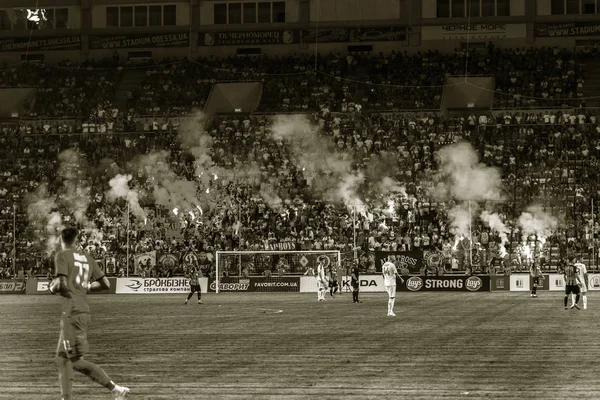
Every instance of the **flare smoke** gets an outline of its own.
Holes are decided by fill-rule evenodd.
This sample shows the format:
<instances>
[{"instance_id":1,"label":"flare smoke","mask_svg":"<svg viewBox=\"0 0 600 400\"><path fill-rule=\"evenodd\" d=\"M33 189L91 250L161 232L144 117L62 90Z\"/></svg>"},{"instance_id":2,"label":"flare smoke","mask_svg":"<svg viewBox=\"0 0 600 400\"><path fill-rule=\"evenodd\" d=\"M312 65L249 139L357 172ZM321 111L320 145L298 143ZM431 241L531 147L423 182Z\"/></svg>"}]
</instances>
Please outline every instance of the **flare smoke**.
<instances>
[{"instance_id":1,"label":"flare smoke","mask_svg":"<svg viewBox=\"0 0 600 400\"><path fill-rule=\"evenodd\" d=\"M537 239L544 243L547 237L551 235L558 228L558 220L553 216L545 212L538 206L531 206L526 209L528 210L520 215L518 222L521 229L522 239L525 242L528 236L533 234L537 235Z\"/></svg>"},{"instance_id":2,"label":"flare smoke","mask_svg":"<svg viewBox=\"0 0 600 400\"><path fill-rule=\"evenodd\" d=\"M139 203L139 196L137 192L129 188L129 181L131 181L132 177L131 175L123 175L119 174L110 180L109 184L111 188L107 193L107 197L109 201L113 202L120 198L125 199L128 203L131 211L136 218L143 219L147 218L147 214L142 208Z\"/></svg>"}]
</instances>

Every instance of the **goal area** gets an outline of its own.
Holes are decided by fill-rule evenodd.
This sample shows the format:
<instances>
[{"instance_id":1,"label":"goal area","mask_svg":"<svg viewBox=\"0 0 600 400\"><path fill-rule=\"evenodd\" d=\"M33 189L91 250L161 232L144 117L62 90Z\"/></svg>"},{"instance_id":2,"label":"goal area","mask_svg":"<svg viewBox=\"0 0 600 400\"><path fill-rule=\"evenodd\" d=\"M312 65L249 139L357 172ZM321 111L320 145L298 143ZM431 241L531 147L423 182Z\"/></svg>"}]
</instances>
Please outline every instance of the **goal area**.
<instances>
[{"instance_id":1,"label":"goal area","mask_svg":"<svg viewBox=\"0 0 600 400\"><path fill-rule=\"evenodd\" d=\"M217 251L215 257L216 266L215 275L216 284L214 292L219 293L219 282L223 278L271 277L276 281L282 272L285 276L303 276L311 267L316 271L319 260L323 260L327 268L330 266L335 267L342 263L340 251L334 250L321 250L317 251Z\"/></svg>"}]
</instances>

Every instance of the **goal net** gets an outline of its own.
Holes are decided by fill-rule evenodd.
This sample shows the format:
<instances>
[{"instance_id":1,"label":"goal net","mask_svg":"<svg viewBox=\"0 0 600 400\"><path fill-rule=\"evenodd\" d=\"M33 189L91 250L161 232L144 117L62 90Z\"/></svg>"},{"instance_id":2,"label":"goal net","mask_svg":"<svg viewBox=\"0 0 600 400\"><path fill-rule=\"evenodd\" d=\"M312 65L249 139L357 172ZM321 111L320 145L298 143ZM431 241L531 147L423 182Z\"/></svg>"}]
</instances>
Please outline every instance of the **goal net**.
<instances>
[{"instance_id":1,"label":"goal net","mask_svg":"<svg viewBox=\"0 0 600 400\"><path fill-rule=\"evenodd\" d=\"M335 268L342 263L340 251L330 250L321 251L216 251L215 292L219 293L219 282L224 278L238 278L243 279L247 277L269 277L275 281L279 278L280 272L287 276L303 276L311 267L316 271L319 260L323 258L326 268L331 267Z\"/></svg>"}]
</instances>

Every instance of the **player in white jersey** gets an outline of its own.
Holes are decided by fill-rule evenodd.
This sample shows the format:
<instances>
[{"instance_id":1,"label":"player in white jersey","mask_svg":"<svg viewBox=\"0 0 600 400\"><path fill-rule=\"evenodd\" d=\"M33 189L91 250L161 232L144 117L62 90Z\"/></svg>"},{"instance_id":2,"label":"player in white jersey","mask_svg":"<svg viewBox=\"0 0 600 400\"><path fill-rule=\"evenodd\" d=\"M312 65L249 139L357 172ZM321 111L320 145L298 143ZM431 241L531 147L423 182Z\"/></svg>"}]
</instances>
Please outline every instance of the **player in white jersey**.
<instances>
[{"instance_id":1,"label":"player in white jersey","mask_svg":"<svg viewBox=\"0 0 600 400\"><path fill-rule=\"evenodd\" d=\"M326 277L324 261L322 259L318 261L317 272L317 277L318 297L318 301L325 301L325 294L328 286L328 282Z\"/></svg>"},{"instance_id":2,"label":"player in white jersey","mask_svg":"<svg viewBox=\"0 0 600 400\"><path fill-rule=\"evenodd\" d=\"M587 310L587 298L588 276L586 265L581 262L581 260L577 260L575 264L576 269L576 273L578 278L580 288L580 292L582 296L583 302L583 308Z\"/></svg>"},{"instance_id":3,"label":"player in white jersey","mask_svg":"<svg viewBox=\"0 0 600 400\"><path fill-rule=\"evenodd\" d=\"M396 276L401 280L401 284L405 282L398 273L395 265L392 262L388 261L383 264L382 268L382 272L384 279L384 285L389 296L388 301L388 312L387 316L395 316L395 313L393 312L395 300L396 290Z\"/></svg>"}]
</instances>

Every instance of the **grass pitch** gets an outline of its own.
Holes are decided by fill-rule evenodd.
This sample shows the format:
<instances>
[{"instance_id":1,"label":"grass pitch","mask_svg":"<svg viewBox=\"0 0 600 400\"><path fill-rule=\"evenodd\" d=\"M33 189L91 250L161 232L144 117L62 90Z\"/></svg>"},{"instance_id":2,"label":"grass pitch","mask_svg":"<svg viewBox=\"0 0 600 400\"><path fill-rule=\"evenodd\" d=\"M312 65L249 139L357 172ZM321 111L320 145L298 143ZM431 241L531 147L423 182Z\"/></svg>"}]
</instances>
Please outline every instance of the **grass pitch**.
<instances>
[{"instance_id":1,"label":"grass pitch","mask_svg":"<svg viewBox=\"0 0 600 400\"><path fill-rule=\"evenodd\" d=\"M600 303L593 292L589 298L589 309L564 311L561 292L541 292L538 298L531 299L528 293L399 293L395 308L397 317L386 317L387 293L361 294L362 304L353 304L349 292L319 304L315 294L209 294L203 296L204 305L196 305L196 297L187 305L182 305L186 295L91 295L92 323L89 336L90 352L86 358L101 365L113 380L132 389L132 399L429 399L535 399L600 398ZM59 298L48 296L6 296L0 297L0 399L60 399L60 392L54 360L60 313ZM110 393L81 375L75 374L74 399L96 400L111 398Z\"/></svg>"}]
</instances>

